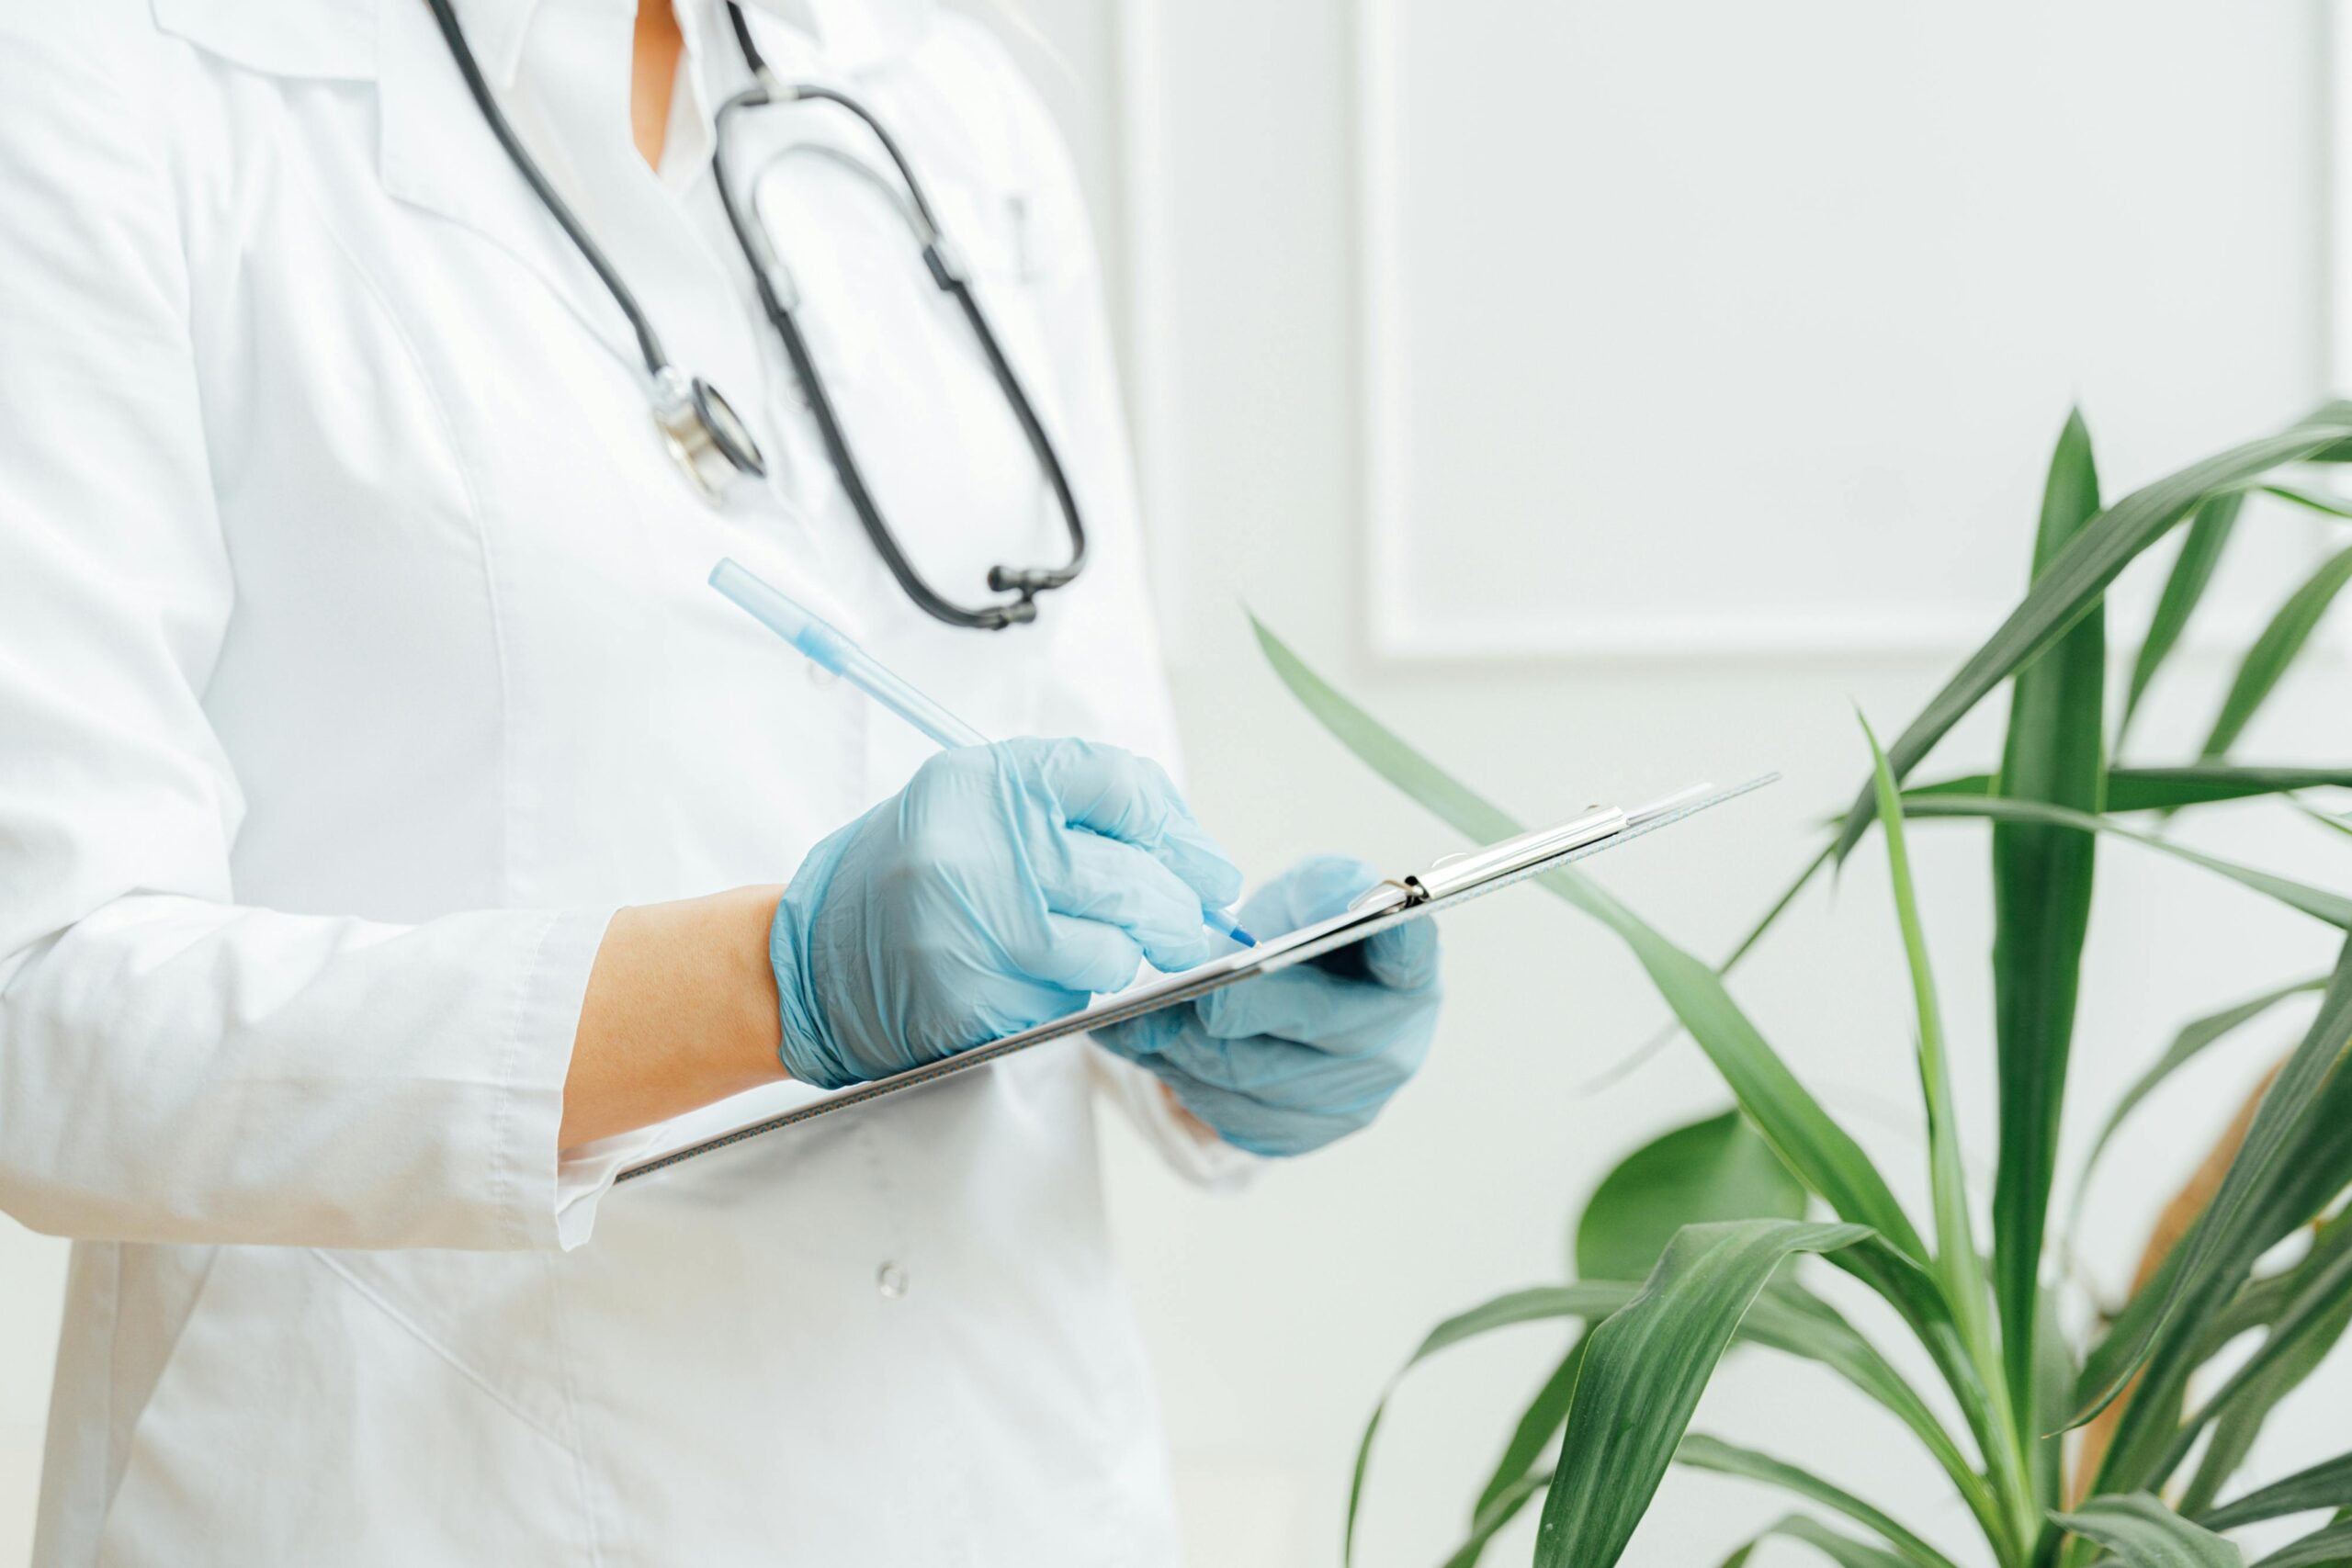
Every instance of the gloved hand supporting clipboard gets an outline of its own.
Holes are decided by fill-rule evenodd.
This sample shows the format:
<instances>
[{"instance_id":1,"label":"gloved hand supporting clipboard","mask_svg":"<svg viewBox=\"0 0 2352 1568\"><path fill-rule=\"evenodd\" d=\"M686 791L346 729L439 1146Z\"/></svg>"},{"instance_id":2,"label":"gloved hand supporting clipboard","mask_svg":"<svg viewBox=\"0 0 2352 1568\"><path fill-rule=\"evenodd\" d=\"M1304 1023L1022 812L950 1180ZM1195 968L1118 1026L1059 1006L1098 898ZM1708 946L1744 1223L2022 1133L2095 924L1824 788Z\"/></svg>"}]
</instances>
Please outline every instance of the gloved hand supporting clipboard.
<instances>
[{"instance_id":1,"label":"gloved hand supporting clipboard","mask_svg":"<svg viewBox=\"0 0 2352 1568\"><path fill-rule=\"evenodd\" d=\"M1565 823L1442 859L1427 869L1377 885L1341 915L1304 927L1183 972L1153 978L1123 991L1101 997L1084 1010L924 1066L847 1089L810 1103L655 1156L623 1169L615 1179L624 1182L764 1134L969 1071L1033 1046L1181 1004L1250 977L1298 964L1354 943L1392 924L1428 916L1630 840L1774 781L1769 774L1718 792L1702 784L1638 808L1599 807Z\"/></svg>"}]
</instances>

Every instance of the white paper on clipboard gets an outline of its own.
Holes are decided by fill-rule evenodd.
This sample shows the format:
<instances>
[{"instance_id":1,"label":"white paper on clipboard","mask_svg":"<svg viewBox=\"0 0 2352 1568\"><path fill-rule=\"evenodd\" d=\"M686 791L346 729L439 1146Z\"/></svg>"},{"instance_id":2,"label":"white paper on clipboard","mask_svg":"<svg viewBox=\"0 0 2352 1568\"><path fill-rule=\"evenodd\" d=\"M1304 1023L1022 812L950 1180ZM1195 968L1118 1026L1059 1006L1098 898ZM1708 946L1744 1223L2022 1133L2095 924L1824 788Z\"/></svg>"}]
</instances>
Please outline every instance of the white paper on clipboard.
<instances>
[{"instance_id":1,"label":"white paper on clipboard","mask_svg":"<svg viewBox=\"0 0 2352 1568\"><path fill-rule=\"evenodd\" d=\"M724 1112L726 1102L677 1123L683 1138L621 1169L615 1181L626 1182L749 1139L967 1072L1016 1052L1173 1006L1233 984L1335 951L1403 920L1424 918L1632 840L1774 782L1778 774L1766 774L1724 790L1701 785L1634 810L1600 807L1565 823L1442 859L1425 870L1377 885L1349 911L1175 975L1160 976L1097 999L1084 1010L934 1063L823 1096L763 1117L712 1131L712 1112Z\"/></svg>"}]
</instances>

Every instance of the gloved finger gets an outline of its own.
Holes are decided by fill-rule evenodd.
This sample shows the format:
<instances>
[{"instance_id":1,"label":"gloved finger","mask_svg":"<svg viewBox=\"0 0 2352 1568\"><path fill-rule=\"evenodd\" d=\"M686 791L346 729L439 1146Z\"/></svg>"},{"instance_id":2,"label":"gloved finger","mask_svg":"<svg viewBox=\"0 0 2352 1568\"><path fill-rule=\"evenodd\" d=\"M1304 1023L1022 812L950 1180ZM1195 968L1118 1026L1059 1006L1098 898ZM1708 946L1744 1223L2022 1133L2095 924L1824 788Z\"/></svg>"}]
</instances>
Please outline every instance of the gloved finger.
<instances>
[{"instance_id":1,"label":"gloved finger","mask_svg":"<svg viewBox=\"0 0 2352 1568\"><path fill-rule=\"evenodd\" d=\"M1326 855L1306 857L1253 894L1238 914L1245 927L1261 936L1281 934L1342 913L1358 896L1383 879L1368 863L1348 856Z\"/></svg>"},{"instance_id":2,"label":"gloved finger","mask_svg":"<svg viewBox=\"0 0 2352 1568\"><path fill-rule=\"evenodd\" d=\"M1357 945L1362 956L1363 970L1372 981L1392 989L1405 991L1418 990L1436 985L1440 970L1440 943L1435 919L1420 917L1381 929Z\"/></svg>"},{"instance_id":3,"label":"gloved finger","mask_svg":"<svg viewBox=\"0 0 2352 1568\"><path fill-rule=\"evenodd\" d=\"M1254 977L1203 997L1194 1005L1203 1030L1215 1038L1232 1040L1264 1034L1306 1043L1340 1055L1381 1050L1386 1036L1415 1025L1435 1010L1435 996L1422 991L1400 991L1374 982L1334 975L1310 964L1300 964Z\"/></svg>"},{"instance_id":4,"label":"gloved finger","mask_svg":"<svg viewBox=\"0 0 2352 1568\"><path fill-rule=\"evenodd\" d=\"M1122 989L1133 981L1144 961L1143 950L1126 931L1116 925L1049 912L1046 918L1048 931L1047 945L1033 963L1024 964L1032 977L1071 991L1098 995Z\"/></svg>"},{"instance_id":5,"label":"gloved finger","mask_svg":"<svg viewBox=\"0 0 2352 1568\"><path fill-rule=\"evenodd\" d=\"M1007 742L1023 748L1020 761L1057 804L1065 822L1145 851L1192 888L1202 902L1222 908L1238 896L1243 884L1239 871L1199 823L1159 764L1116 748L1072 740Z\"/></svg>"},{"instance_id":6,"label":"gloved finger","mask_svg":"<svg viewBox=\"0 0 2352 1568\"><path fill-rule=\"evenodd\" d=\"M1155 967L1170 972L1191 967L1231 948L1231 944L1206 929L1201 895L1159 861L1136 846L1082 830L1062 830L1035 848L1034 867L1048 909L1057 915L1102 923L1124 931Z\"/></svg>"},{"instance_id":7,"label":"gloved finger","mask_svg":"<svg viewBox=\"0 0 2352 1568\"><path fill-rule=\"evenodd\" d=\"M1181 1096L1189 1085L1247 1100L1259 1122L1289 1117L1354 1117L1367 1122L1412 1076L1421 1061L1415 1058L1337 1058L1298 1043L1262 1035L1228 1042L1194 1037L1175 1043L1147 1066Z\"/></svg>"},{"instance_id":8,"label":"gloved finger","mask_svg":"<svg viewBox=\"0 0 2352 1568\"><path fill-rule=\"evenodd\" d=\"M1081 1010L1091 998L1086 991L1041 980L1018 988L1016 993L969 1006L970 1029L961 1040L933 1042L936 1055L952 1055L1046 1023ZM920 1065L921 1057L905 1060L904 1066Z\"/></svg>"},{"instance_id":9,"label":"gloved finger","mask_svg":"<svg viewBox=\"0 0 2352 1568\"><path fill-rule=\"evenodd\" d=\"M1291 1157L1312 1152L1366 1126L1379 1107L1365 1111L1266 1113L1264 1108L1243 1095L1207 1085L1170 1083L1178 1102L1227 1144L1263 1157Z\"/></svg>"},{"instance_id":10,"label":"gloved finger","mask_svg":"<svg viewBox=\"0 0 2352 1568\"><path fill-rule=\"evenodd\" d=\"M1190 1010L1180 1007L1163 1010L1093 1029L1091 1038L1110 1053L1147 1066L1153 1065L1149 1060L1169 1047L1186 1030L1193 1027Z\"/></svg>"}]
</instances>

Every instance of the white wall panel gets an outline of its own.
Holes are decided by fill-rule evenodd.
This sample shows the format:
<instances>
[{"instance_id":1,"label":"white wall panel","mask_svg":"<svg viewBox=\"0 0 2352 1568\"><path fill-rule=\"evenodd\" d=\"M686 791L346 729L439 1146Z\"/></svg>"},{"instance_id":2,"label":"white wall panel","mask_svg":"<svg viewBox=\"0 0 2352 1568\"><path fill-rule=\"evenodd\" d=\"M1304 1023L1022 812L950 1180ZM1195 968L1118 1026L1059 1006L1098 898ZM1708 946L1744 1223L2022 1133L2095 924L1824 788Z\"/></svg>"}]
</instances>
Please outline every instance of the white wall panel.
<instances>
[{"instance_id":1,"label":"white wall panel","mask_svg":"<svg viewBox=\"0 0 2352 1568\"><path fill-rule=\"evenodd\" d=\"M68 1245L30 1232L0 1215L0 1563L18 1563L29 1560L48 1396L60 1320Z\"/></svg>"},{"instance_id":2,"label":"white wall panel","mask_svg":"<svg viewBox=\"0 0 2352 1568\"><path fill-rule=\"evenodd\" d=\"M2070 401L2090 408L2110 472L2132 479L2296 414L2322 355L2323 60L2310 7L2129 3L1888 6L1860 0L1534 6L1517 0L1363 0L1358 49L1372 637L1378 649L1405 655L1965 649L2012 597L2047 445Z\"/></svg>"}]
</instances>

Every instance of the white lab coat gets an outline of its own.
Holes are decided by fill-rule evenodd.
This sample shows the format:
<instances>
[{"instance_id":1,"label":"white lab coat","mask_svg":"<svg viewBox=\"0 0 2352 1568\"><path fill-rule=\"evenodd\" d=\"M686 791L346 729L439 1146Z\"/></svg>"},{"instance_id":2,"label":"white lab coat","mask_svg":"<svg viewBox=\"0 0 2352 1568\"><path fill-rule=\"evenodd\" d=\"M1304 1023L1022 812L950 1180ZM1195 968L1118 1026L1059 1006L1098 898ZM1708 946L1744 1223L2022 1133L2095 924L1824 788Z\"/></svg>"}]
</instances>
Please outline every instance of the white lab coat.
<instances>
[{"instance_id":1,"label":"white lab coat","mask_svg":"<svg viewBox=\"0 0 2352 1568\"><path fill-rule=\"evenodd\" d=\"M496 149L419 0L93 0L0 10L0 1208L76 1242L44 1476L39 1564L1166 1564L1175 1550L1151 1385L1102 1230L1089 1081L1105 1075L1179 1165L1209 1180L1232 1168L1102 1052L1072 1044L605 1190L633 1139L559 1162L559 1097L591 960L612 908L786 876L811 843L900 784L926 748L843 685L823 683L703 581L722 554L774 576L990 732L1081 733L1168 758L1172 748L1091 257L1071 175L1040 107L980 28L921 4L825 3L755 21L779 69L849 85L899 133L1060 445L1093 529L1090 569L1031 628L989 636L932 624L901 597L856 528L701 179L708 107L741 75L711 0L681 5L692 48L663 179L632 163L625 114L630 0L473 0L460 8L485 68L684 363L720 386L764 443L774 479L706 507L659 447L624 320ZM987 564L1057 561L1063 540L1025 446L895 213L840 162L796 156L763 188L805 289L814 345L883 504L934 581L974 597ZM771 145L829 142L867 159L853 123L819 108L768 115Z\"/></svg>"}]
</instances>

